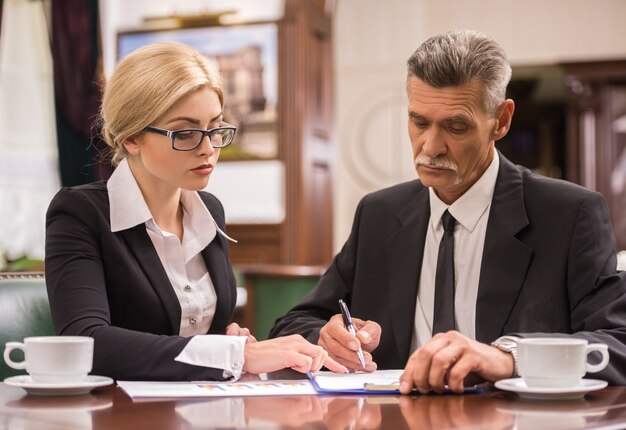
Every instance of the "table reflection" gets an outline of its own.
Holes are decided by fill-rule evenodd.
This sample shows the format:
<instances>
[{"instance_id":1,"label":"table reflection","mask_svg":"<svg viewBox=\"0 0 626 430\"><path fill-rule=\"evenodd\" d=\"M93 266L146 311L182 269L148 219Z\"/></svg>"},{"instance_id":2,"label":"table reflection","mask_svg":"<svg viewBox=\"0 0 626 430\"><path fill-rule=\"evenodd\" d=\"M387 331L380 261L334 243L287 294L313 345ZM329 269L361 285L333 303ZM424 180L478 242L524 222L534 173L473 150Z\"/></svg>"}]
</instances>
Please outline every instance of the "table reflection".
<instances>
[{"instance_id":1,"label":"table reflection","mask_svg":"<svg viewBox=\"0 0 626 430\"><path fill-rule=\"evenodd\" d=\"M579 400L547 401L516 400L503 404L497 405L498 412L507 413L514 417L517 430L536 430L540 428L549 428L555 430L566 430L605 426L611 423L623 424L626 428L626 392L622 389L618 390L610 389L600 393L592 393Z\"/></svg>"},{"instance_id":2,"label":"table reflection","mask_svg":"<svg viewBox=\"0 0 626 430\"><path fill-rule=\"evenodd\" d=\"M480 427L471 428L500 429L511 429L515 419L510 413L502 412L493 406L508 403L507 399L491 398L489 401L492 407L487 408L483 396L474 394L466 395L439 395L407 396L399 398L399 405L401 413L410 429L417 429L430 428L434 429L451 428L463 428L481 423Z\"/></svg>"},{"instance_id":3,"label":"table reflection","mask_svg":"<svg viewBox=\"0 0 626 430\"><path fill-rule=\"evenodd\" d=\"M313 396L222 398L175 405L175 410L182 428L204 428L208 425L213 427L262 428L301 427L309 424L323 424L323 428L332 429L374 429L379 428L381 421L380 405L362 397L333 398Z\"/></svg>"},{"instance_id":4,"label":"table reflection","mask_svg":"<svg viewBox=\"0 0 626 430\"><path fill-rule=\"evenodd\" d=\"M89 395L53 398L22 395L6 402L0 408L0 415L2 419L0 423L0 428L29 430L30 429L66 429L70 428L83 429L92 429L92 412L104 410L112 407L113 403L112 398L102 398Z\"/></svg>"},{"instance_id":5,"label":"table reflection","mask_svg":"<svg viewBox=\"0 0 626 430\"><path fill-rule=\"evenodd\" d=\"M241 429L285 429L300 428L337 430L342 429L485 429L577 429L597 427L626 428L626 387L612 387L589 394L582 400L566 401L532 401L519 399L515 395L486 388L483 394L397 396L393 395L359 396L286 396L185 399L132 399L114 386L94 390L91 395L68 397L43 397L29 396L21 389L0 384L0 428L28 430L53 429L195 429L218 428Z\"/></svg>"}]
</instances>

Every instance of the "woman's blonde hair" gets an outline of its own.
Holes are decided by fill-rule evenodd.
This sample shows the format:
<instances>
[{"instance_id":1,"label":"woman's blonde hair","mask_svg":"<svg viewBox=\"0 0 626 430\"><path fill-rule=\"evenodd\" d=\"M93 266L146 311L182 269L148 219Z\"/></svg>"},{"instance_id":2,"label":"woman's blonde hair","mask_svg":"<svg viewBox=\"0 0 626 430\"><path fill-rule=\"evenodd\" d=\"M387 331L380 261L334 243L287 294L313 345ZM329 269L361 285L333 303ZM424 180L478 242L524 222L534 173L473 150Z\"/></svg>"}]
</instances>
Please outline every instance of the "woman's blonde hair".
<instances>
[{"instance_id":1,"label":"woman's blonde hair","mask_svg":"<svg viewBox=\"0 0 626 430\"><path fill-rule=\"evenodd\" d=\"M103 139L112 150L112 164L117 165L128 154L123 144L127 138L142 132L145 127L155 122L171 108L180 98L193 91L203 87L210 88L216 92L222 105L224 104L222 80L221 75L209 59L196 50L184 44L172 42L160 42L137 49L124 58L117 66L105 86L100 114L100 121Z\"/></svg>"}]
</instances>

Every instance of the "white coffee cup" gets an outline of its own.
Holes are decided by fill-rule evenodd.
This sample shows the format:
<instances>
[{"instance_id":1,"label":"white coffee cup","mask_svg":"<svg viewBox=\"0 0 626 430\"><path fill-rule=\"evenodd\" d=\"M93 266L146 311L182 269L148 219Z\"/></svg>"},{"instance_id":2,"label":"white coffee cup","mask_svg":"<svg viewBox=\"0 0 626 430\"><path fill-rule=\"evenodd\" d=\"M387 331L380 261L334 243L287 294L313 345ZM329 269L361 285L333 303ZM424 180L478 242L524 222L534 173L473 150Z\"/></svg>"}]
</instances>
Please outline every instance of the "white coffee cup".
<instances>
[{"instance_id":1,"label":"white coffee cup","mask_svg":"<svg viewBox=\"0 0 626 430\"><path fill-rule=\"evenodd\" d=\"M519 340L517 348L518 360L518 372L528 387L555 387L564 388L578 386L586 373L599 372L609 364L609 354L607 345L601 344L589 344L586 339L564 338L525 338ZM600 352L602 359L598 364L588 363L588 354L594 351Z\"/></svg>"},{"instance_id":2,"label":"white coffee cup","mask_svg":"<svg viewBox=\"0 0 626 430\"><path fill-rule=\"evenodd\" d=\"M35 383L58 383L77 382L85 380L92 368L93 360L93 338L82 336L44 336L42 337L26 337L23 342L7 342L4 351L4 361L11 367L15 369L25 369ZM11 359L10 354L15 348L24 351L24 361L16 362Z\"/></svg>"}]
</instances>

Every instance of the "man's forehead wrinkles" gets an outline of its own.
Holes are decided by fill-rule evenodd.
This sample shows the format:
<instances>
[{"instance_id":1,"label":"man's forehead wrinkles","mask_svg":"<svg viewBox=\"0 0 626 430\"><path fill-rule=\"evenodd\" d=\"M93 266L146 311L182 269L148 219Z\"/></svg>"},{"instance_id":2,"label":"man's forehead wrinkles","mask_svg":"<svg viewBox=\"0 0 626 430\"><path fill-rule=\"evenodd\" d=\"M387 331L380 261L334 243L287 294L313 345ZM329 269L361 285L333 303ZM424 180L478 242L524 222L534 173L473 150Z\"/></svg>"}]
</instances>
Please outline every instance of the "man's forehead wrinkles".
<instances>
[{"instance_id":1,"label":"man's forehead wrinkles","mask_svg":"<svg viewBox=\"0 0 626 430\"><path fill-rule=\"evenodd\" d=\"M432 113L425 109L419 109L419 106L409 106L409 116L414 119L433 121L450 122L473 122L474 114L472 110L466 107L461 107L453 109L449 112L442 112L436 108Z\"/></svg>"},{"instance_id":2,"label":"man's forehead wrinkles","mask_svg":"<svg viewBox=\"0 0 626 430\"><path fill-rule=\"evenodd\" d=\"M464 86L437 88L426 84L418 79L411 79L407 87L407 93L409 100L409 111L413 111L422 115L427 118L431 115L437 115L438 119L449 117L462 117L475 118L482 110L481 86L476 82Z\"/></svg>"}]
</instances>

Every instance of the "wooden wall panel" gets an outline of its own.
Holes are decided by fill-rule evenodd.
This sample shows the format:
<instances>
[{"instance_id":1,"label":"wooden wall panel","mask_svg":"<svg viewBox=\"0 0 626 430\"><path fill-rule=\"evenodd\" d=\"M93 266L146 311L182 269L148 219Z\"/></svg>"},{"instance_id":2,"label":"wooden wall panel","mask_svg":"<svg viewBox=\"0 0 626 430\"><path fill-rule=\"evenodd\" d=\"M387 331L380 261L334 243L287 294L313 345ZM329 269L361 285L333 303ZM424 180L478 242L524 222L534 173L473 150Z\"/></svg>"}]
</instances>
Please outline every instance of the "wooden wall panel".
<instances>
[{"instance_id":1,"label":"wooden wall panel","mask_svg":"<svg viewBox=\"0 0 626 430\"><path fill-rule=\"evenodd\" d=\"M241 243L231 247L231 258L234 264L253 263L266 263L300 265L326 265L332 260L332 176L333 140L332 17L335 2L319 0L285 0L285 15L278 25L278 79L278 127L279 157L285 164L285 221L280 225L229 225L227 231Z\"/></svg>"},{"instance_id":2,"label":"wooden wall panel","mask_svg":"<svg viewBox=\"0 0 626 430\"><path fill-rule=\"evenodd\" d=\"M262 264L276 264L280 262L281 248L280 225L262 224L239 224L227 226L227 234L239 242L229 244L231 264L235 265L264 263Z\"/></svg>"},{"instance_id":3,"label":"wooden wall panel","mask_svg":"<svg viewBox=\"0 0 626 430\"><path fill-rule=\"evenodd\" d=\"M332 257L332 171L331 167L332 153L332 84L331 17L313 1L288 0L281 36L289 50L281 60L284 81L288 86L283 92L281 111L286 121L286 138L284 147L287 177L287 218L283 226L284 247L282 263L302 265L328 264Z\"/></svg>"},{"instance_id":4,"label":"wooden wall panel","mask_svg":"<svg viewBox=\"0 0 626 430\"><path fill-rule=\"evenodd\" d=\"M566 73L566 81L571 92L571 96L569 100L567 149L568 153L568 179L604 195L610 211L618 250L626 249L626 214L624 210L626 203L626 186L624 176L626 156L626 132L620 127L626 112L626 60L613 60L578 63L566 63L562 65Z\"/></svg>"}]
</instances>

